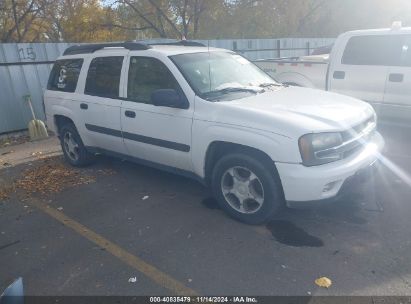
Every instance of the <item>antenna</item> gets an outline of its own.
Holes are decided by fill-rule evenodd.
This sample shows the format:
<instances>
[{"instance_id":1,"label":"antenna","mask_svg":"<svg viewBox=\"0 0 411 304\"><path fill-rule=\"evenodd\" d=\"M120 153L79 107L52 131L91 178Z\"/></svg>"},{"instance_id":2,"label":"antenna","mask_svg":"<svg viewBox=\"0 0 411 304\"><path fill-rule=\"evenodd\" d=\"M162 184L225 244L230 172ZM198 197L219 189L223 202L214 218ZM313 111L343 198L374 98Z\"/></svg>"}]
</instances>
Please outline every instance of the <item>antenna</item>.
<instances>
[{"instance_id":1,"label":"antenna","mask_svg":"<svg viewBox=\"0 0 411 304\"><path fill-rule=\"evenodd\" d=\"M211 91L212 86L211 79L211 61L210 46L210 41L208 38L207 43L208 50L209 62L209 90Z\"/></svg>"}]
</instances>

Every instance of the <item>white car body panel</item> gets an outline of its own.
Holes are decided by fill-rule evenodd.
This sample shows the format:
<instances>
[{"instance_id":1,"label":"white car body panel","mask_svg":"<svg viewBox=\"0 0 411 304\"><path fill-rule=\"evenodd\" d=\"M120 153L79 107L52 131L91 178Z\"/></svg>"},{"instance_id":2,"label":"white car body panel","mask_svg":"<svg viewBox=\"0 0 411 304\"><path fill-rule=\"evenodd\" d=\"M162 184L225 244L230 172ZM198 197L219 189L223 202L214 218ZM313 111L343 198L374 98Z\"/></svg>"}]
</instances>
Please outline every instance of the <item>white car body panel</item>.
<instances>
[{"instance_id":1,"label":"white car body panel","mask_svg":"<svg viewBox=\"0 0 411 304\"><path fill-rule=\"evenodd\" d=\"M360 31L346 33L339 36L336 42L330 57L328 85L329 90L338 93L354 97L372 104L375 103L382 102L384 98L384 92L389 68L385 66L375 66L353 65L342 64L342 59L347 43L352 37L359 36L380 35L380 31L368 31L366 32ZM339 72L342 71L345 75L344 79L338 79L333 75Z\"/></svg>"},{"instance_id":2,"label":"white car body panel","mask_svg":"<svg viewBox=\"0 0 411 304\"><path fill-rule=\"evenodd\" d=\"M145 51L127 51L121 48L98 51L88 54L60 57L65 58L85 58L75 93L67 93L45 90L45 103L48 126L55 131L55 115L65 116L73 121L85 145L109 150L157 164L188 172L202 179L206 178L205 168L208 148L215 142L225 142L250 147L266 154L276 164L283 187L286 200L302 202L325 198L318 190L323 188L325 183L338 179L343 182L346 178L355 174L357 170L374 162L383 146L383 142L377 132L378 142L368 144L377 147L373 150L365 147L361 154L357 154L353 158L315 167L303 167L298 141L301 136L308 133L345 131L375 115L372 107L361 101L341 95L303 88L287 87L274 87L266 92L237 100L214 102L207 101L197 96L178 69L167 56L184 53L207 52L206 48L157 46ZM189 109L179 109L155 106L126 100L129 56L143 56L156 58L163 62L175 77L189 102ZM119 99L100 98L83 94L88 65L93 57L125 55L123 63ZM141 141L90 132L85 127L85 123L92 123L105 128L120 130L123 134L128 133L157 140L185 145L189 147L189 152ZM136 119L131 119L125 116L127 109L136 112ZM79 103L88 103L90 111L81 111ZM223 50L209 48L210 52Z\"/></svg>"},{"instance_id":3,"label":"white car body panel","mask_svg":"<svg viewBox=\"0 0 411 304\"><path fill-rule=\"evenodd\" d=\"M277 168L280 174L284 191L287 201L299 204L308 201L315 201L332 198L337 195L345 181L349 178L355 175L355 173L362 169L366 169L371 164L376 161L376 155L384 148L384 140L378 132L374 138L361 153L352 157L336 163L312 167L306 167L300 164L277 163ZM324 192L323 190L326 185L335 181L335 184L330 191Z\"/></svg>"},{"instance_id":4,"label":"white car body panel","mask_svg":"<svg viewBox=\"0 0 411 304\"><path fill-rule=\"evenodd\" d=\"M121 113L122 131L140 135L165 141L169 141L189 146L191 145L191 129L193 118L194 107L190 105L189 109L179 109L163 107L159 107L149 104L140 103L124 100L122 106ZM191 152L184 152L168 149L164 149L164 147L149 144L132 140L124 139L128 155L141 158L145 160L169 166L188 171L192 171ZM125 84L123 88L123 97L127 96L127 84L129 62L130 56L142 57L151 57L160 60L173 74L180 84L183 78L178 70L172 62L166 57L156 54L150 54L148 50L147 52L131 52L129 57L125 60ZM129 110L136 112L136 119L127 118L124 113ZM194 97L194 93L185 86L182 89L186 96Z\"/></svg>"}]
</instances>

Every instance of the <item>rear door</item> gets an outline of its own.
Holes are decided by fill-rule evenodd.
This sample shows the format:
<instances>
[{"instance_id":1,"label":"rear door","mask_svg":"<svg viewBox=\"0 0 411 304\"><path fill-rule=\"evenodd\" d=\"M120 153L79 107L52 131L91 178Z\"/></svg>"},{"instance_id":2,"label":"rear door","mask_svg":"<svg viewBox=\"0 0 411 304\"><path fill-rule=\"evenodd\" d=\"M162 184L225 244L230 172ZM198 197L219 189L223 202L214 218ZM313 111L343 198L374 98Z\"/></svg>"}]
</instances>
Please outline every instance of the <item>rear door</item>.
<instances>
[{"instance_id":1,"label":"rear door","mask_svg":"<svg viewBox=\"0 0 411 304\"><path fill-rule=\"evenodd\" d=\"M84 124L84 135L87 139L87 145L92 147L114 152L125 154L126 150L122 137L120 117L122 100L119 97L122 67L124 56L110 55L102 55L91 59L85 81L84 92L78 105Z\"/></svg>"},{"instance_id":2,"label":"rear door","mask_svg":"<svg viewBox=\"0 0 411 304\"><path fill-rule=\"evenodd\" d=\"M391 41L392 35L380 35L367 35L347 37L346 48L337 49L331 61L329 76L329 90L335 92L354 97L368 102L374 104L383 102L384 98L384 91L387 77L392 58L395 56Z\"/></svg>"},{"instance_id":3,"label":"rear door","mask_svg":"<svg viewBox=\"0 0 411 304\"><path fill-rule=\"evenodd\" d=\"M388 117L393 117L407 119L409 123L411 120L411 34L409 35L397 35L399 41L397 45L399 55L399 59L396 65L389 68L389 72L387 80L386 87L382 109L383 114Z\"/></svg>"},{"instance_id":4,"label":"rear door","mask_svg":"<svg viewBox=\"0 0 411 304\"><path fill-rule=\"evenodd\" d=\"M173 72L178 73L176 67L169 63L169 67L161 60L153 57L131 56L128 65L128 81L124 93L125 99L122 106L121 113L123 136L129 155L144 160L188 171L192 171L191 158L191 131L193 115L193 105L189 105L188 109L154 106L151 102L151 95L155 90L164 89L173 89L179 92L182 98L186 98L184 93L174 75L169 69L173 68Z\"/></svg>"}]
</instances>

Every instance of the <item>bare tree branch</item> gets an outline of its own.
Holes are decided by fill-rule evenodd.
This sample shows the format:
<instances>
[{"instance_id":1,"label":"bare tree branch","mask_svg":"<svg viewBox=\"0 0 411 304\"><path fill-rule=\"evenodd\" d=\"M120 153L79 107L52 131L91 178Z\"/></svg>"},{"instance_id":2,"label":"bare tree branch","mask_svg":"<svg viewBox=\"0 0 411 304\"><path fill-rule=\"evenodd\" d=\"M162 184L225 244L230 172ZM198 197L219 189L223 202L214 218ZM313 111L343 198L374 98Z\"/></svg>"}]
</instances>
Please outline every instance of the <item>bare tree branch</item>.
<instances>
[{"instance_id":1,"label":"bare tree branch","mask_svg":"<svg viewBox=\"0 0 411 304\"><path fill-rule=\"evenodd\" d=\"M136 31L140 31L144 30L153 29L151 26L137 27L132 27L124 26L119 24L111 23L107 23L105 24L101 24L99 25L103 27L107 27L109 28L114 27L127 30Z\"/></svg>"},{"instance_id":2,"label":"bare tree branch","mask_svg":"<svg viewBox=\"0 0 411 304\"><path fill-rule=\"evenodd\" d=\"M15 25L15 30L17 34L18 43L19 41L20 43L21 39L20 28L19 19L17 15L17 11L16 7L17 5L15 1L16 0L11 0L12 2L12 8L13 14Z\"/></svg>"},{"instance_id":3,"label":"bare tree branch","mask_svg":"<svg viewBox=\"0 0 411 304\"><path fill-rule=\"evenodd\" d=\"M152 0L148 0L151 5L156 8L163 17L176 33L180 36L179 38L181 38L181 32L179 30L176 26L174 22L172 21L171 20L157 4L156 2Z\"/></svg>"},{"instance_id":4,"label":"bare tree branch","mask_svg":"<svg viewBox=\"0 0 411 304\"><path fill-rule=\"evenodd\" d=\"M320 0L320 1L312 3L311 2L311 6L308 12L299 20L298 25L297 31L300 32L301 32L303 28L306 24L309 18L314 15L315 12L326 3L326 0Z\"/></svg>"},{"instance_id":5,"label":"bare tree branch","mask_svg":"<svg viewBox=\"0 0 411 304\"><path fill-rule=\"evenodd\" d=\"M166 37L167 36L165 32L161 29L156 26L150 19L146 17L146 15L141 12L141 10L136 7L131 1L127 0L120 1L126 4L136 12L140 18L144 20L148 25L162 37Z\"/></svg>"}]
</instances>

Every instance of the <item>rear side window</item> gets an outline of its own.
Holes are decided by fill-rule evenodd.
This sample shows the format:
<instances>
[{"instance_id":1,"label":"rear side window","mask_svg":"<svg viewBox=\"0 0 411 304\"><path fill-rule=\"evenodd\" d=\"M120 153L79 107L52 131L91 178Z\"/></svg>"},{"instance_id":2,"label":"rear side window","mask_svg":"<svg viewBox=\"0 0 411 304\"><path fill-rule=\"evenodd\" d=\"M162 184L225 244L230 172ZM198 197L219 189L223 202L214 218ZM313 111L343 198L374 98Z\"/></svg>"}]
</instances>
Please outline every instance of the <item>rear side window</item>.
<instances>
[{"instance_id":1,"label":"rear side window","mask_svg":"<svg viewBox=\"0 0 411 304\"><path fill-rule=\"evenodd\" d=\"M342 64L353 65L389 66L401 66L401 60L405 39L405 35L373 35L369 36L360 36L352 37L348 42L343 55Z\"/></svg>"},{"instance_id":2,"label":"rear side window","mask_svg":"<svg viewBox=\"0 0 411 304\"><path fill-rule=\"evenodd\" d=\"M150 103L151 99L151 95L155 90L164 89L172 89L179 90L179 86L176 80L167 67L160 61L158 59L146 57L131 57L130 62L130 69L129 67L127 98L133 101L144 103Z\"/></svg>"},{"instance_id":3,"label":"rear side window","mask_svg":"<svg viewBox=\"0 0 411 304\"><path fill-rule=\"evenodd\" d=\"M407 38L406 42L403 47L403 65L407 67L411 67L411 36L410 34Z\"/></svg>"},{"instance_id":4,"label":"rear side window","mask_svg":"<svg viewBox=\"0 0 411 304\"><path fill-rule=\"evenodd\" d=\"M119 87L123 60L124 56L112 56L110 57L98 57L93 59L90 64L87 76L86 84L85 89L85 94L90 95L102 97L113 98L119 98Z\"/></svg>"},{"instance_id":5,"label":"rear side window","mask_svg":"<svg viewBox=\"0 0 411 304\"><path fill-rule=\"evenodd\" d=\"M83 63L83 59L65 59L63 60L58 60L55 62L50 75L47 87L48 90L68 92L75 92L79 76Z\"/></svg>"}]
</instances>

